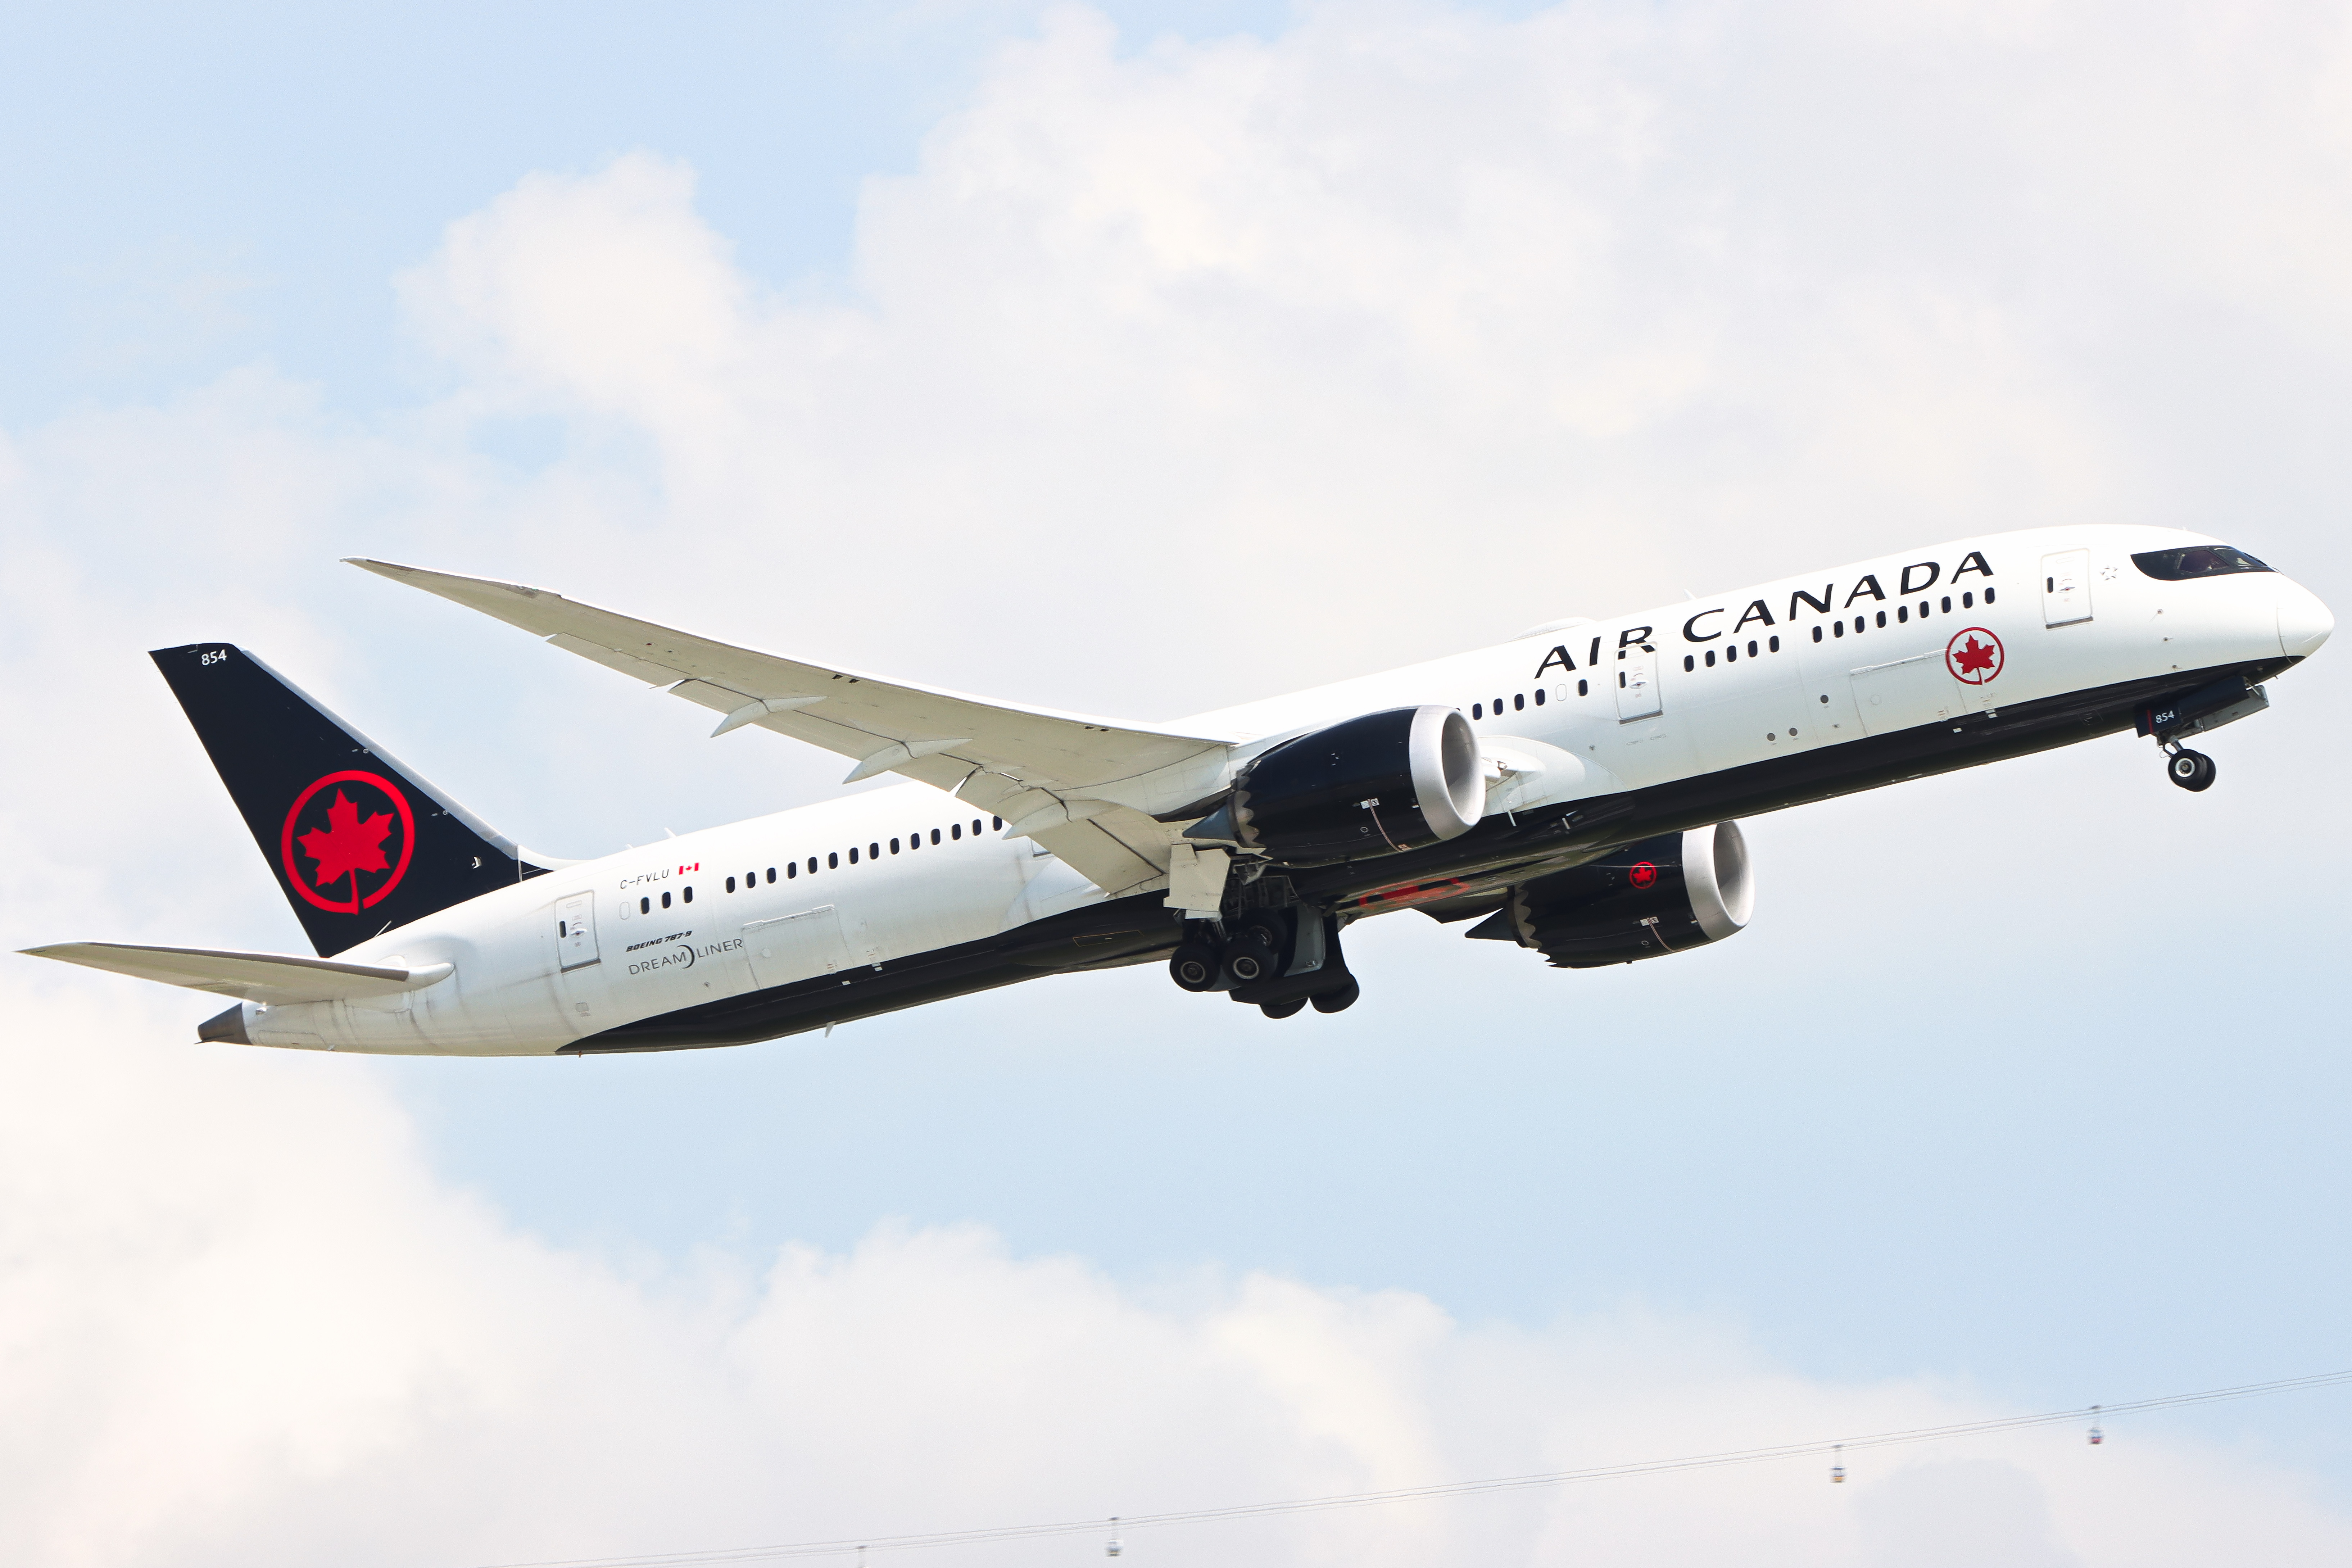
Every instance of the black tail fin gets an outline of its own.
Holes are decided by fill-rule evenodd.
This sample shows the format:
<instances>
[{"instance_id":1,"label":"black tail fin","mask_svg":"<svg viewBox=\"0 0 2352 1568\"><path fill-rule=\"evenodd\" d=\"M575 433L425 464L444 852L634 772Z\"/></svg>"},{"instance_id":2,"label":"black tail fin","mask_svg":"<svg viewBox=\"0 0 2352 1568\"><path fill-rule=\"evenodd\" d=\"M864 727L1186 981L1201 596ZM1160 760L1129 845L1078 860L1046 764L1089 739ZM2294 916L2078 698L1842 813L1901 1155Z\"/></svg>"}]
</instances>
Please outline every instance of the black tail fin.
<instances>
[{"instance_id":1,"label":"black tail fin","mask_svg":"<svg viewBox=\"0 0 2352 1568\"><path fill-rule=\"evenodd\" d=\"M154 651L152 657L187 715L319 954L331 957L368 938L545 870L522 851L251 655L227 644L201 644Z\"/></svg>"}]
</instances>

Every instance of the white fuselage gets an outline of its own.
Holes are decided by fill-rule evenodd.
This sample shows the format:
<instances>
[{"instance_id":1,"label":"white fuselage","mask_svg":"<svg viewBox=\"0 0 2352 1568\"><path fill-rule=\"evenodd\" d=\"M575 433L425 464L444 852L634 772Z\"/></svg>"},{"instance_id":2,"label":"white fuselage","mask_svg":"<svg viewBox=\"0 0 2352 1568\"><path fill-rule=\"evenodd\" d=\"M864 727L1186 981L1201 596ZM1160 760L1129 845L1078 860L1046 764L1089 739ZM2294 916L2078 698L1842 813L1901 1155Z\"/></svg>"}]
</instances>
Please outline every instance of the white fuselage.
<instances>
[{"instance_id":1,"label":"white fuselage","mask_svg":"<svg viewBox=\"0 0 2352 1568\"><path fill-rule=\"evenodd\" d=\"M2164 583L2136 570L2131 553L2210 541L2168 530L2100 526L1991 534L1605 620L1563 624L1474 652L1192 718L1184 726L1257 737L1237 761L1285 738L1371 710L1437 702L1469 713L1487 764L1486 814L1528 814L2096 688L2300 658L2323 643L2333 623L2317 598L2276 572ZM729 825L552 870L389 932L339 956L355 963L454 966L438 984L372 1000L245 1008L255 1044L391 1053L547 1054L621 1026L765 989L867 970L1001 933L1106 896L1063 862L945 793L911 783Z\"/></svg>"}]
</instances>

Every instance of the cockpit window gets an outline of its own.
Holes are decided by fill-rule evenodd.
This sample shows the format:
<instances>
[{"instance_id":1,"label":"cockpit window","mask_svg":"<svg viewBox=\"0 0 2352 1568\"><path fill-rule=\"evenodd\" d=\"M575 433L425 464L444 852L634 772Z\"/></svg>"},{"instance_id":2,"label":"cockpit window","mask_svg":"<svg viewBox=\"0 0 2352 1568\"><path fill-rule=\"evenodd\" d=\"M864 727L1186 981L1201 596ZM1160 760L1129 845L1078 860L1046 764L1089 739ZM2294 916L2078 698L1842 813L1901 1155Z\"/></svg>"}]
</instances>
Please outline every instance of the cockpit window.
<instances>
[{"instance_id":1,"label":"cockpit window","mask_svg":"<svg viewBox=\"0 0 2352 1568\"><path fill-rule=\"evenodd\" d=\"M2231 574L2268 572L2273 569L2246 552L2227 545L2203 545L2179 549L2134 553L2131 560L2146 574L2158 580L2173 581Z\"/></svg>"}]
</instances>

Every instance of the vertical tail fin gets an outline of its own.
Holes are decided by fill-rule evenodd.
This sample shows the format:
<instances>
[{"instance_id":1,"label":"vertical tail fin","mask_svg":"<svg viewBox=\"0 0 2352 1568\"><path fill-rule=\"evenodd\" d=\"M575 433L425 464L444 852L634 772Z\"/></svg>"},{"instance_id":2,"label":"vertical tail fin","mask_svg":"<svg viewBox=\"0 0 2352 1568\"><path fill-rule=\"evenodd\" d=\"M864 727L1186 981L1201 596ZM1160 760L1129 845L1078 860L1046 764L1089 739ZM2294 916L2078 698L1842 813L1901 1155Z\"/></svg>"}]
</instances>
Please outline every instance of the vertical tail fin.
<instances>
[{"instance_id":1,"label":"vertical tail fin","mask_svg":"<svg viewBox=\"0 0 2352 1568\"><path fill-rule=\"evenodd\" d=\"M257 658L231 645L207 642L151 653L184 710L318 953L330 957L377 934L548 869Z\"/></svg>"}]
</instances>

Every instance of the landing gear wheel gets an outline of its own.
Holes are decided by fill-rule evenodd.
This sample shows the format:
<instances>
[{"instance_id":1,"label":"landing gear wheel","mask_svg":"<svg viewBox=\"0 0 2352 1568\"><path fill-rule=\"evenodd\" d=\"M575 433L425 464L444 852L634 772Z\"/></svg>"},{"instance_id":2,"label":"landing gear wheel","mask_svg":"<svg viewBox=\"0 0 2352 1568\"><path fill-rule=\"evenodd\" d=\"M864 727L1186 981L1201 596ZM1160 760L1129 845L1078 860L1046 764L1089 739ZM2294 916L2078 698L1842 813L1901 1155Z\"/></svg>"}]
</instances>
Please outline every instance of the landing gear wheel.
<instances>
[{"instance_id":1,"label":"landing gear wheel","mask_svg":"<svg viewBox=\"0 0 2352 1568\"><path fill-rule=\"evenodd\" d=\"M1316 1011L1324 1014L1337 1014L1352 1005L1360 997L1360 985L1354 978L1350 977L1343 985L1314 994L1311 999Z\"/></svg>"},{"instance_id":2,"label":"landing gear wheel","mask_svg":"<svg viewBox=\"0 0 2352 1568\"><path fill-rule=\"evenodd\" d=\"M1221 957L1214 946L1202 942L1187 942L1180 946L1170 961L1170 973L1174 983L1184 991L1197 993L1208 991L1217 984L1221 968Z\"/></svg>"},{"instance_id":3,"label":"landing gear wheel","mask_svg":"<svg viewBox=\"0 0 2352 1568\"><path fill-rule=\"evenodd\" d=\"M1279 1020L1291 1017L1304 1009L1307 1005L1307 998L1294 998L1286 1002L1261 1004L1261 1010L1267 1018Z\"/></svg>"},{"instance_id":4,"label":"landing gear wheel","mask_svg":"<svg viewBox=\"0 0 2352 1568\"><path fill-rule=\"evenodd\" d=\"M1272 911L1259 910L1244 917L1233 930L1224 952L1224 973L1233 985L1241 986L1280 976L1287 963L1291 928L1284 917Z\"/></svg>"},{"instance_id":5,"label":"landing gear wheel","mask_svg":"<svg viewBox=\"0 0 2352 1568\"><path fill-rule=\"evenodd\" d=\"M1277 953L1259 931L1244 929L1227 944L1223 960L1223 973L1230 984L1236 986L1250 984L1275 975L1278 969Z\"/></svg>"},{"instance_id":6,"label":"landing gear wheel","mask_svg":"<svg viewBox=\"0 0 2352 1568\"><path fill-rule=\"evenodd\" d=\"M2200 792L2211 786L2217 774L2217 767L2211 758L2198 752L2183 749L2174 752L2167 763L2167 773L2171 782L2185 790Z\"/></svg>"}]
</instances>

